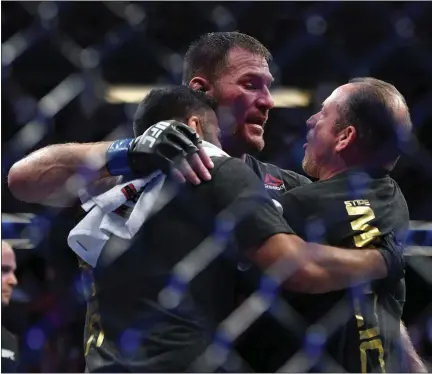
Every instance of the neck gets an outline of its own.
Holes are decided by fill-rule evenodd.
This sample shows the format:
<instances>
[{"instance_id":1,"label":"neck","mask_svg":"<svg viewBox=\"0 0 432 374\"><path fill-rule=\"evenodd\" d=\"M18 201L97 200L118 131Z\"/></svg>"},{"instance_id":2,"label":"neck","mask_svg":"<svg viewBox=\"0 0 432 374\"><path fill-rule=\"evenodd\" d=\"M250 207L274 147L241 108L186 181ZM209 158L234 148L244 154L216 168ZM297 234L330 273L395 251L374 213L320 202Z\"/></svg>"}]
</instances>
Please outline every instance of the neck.
<instances>
[{"instance_id":1,"label":"neck","mask_svg":"<svg viewBox=\"0 0 432 374\"><path fill-rule=\"evenodd\" d=\"M331 178L347 170L350 166L344 159L340 158L335 158L332 160L328 160L328 162L322 164L318 171L318 179L321 180L326 180Z\"/></svg>"},{"instance_id":2,"label":"neck","mask_svg":"<svg viewBox=\"0 0 432 374\"><path fill-rule=\"evenodd\" d=\"M347 167L336 167L334 168L328 168L324 170L320 170L318 178L320 180L326 180L331 178L347 170L349 168Z\"/></svg>"},{"instance_id":3,"label":"neck","mask_svg":"<svg viewBox=\"0 0 432 374\"><path fill-rule=\"evenodd\" d=\"M318 172L318 180L326 180L331 178L345 171L357 163L353 158L350 159L339 154L329 158L326 161L322 163L320 168Z\"/></svg>"},{"instance_id":4,"label":"neck","mask_svg":"<svg viewBox=\"0 0 432 374\"><path fill-rule=\"evenodd\" d=\"M224 151L230 155L232 157L238 158L243 160L244 161L247 153L243 146L238 146L240 145L234 143L232 144L228 143L230 142L225 142L223 146Z\"/></svg>"},{"instance_id":5,"label":"neck","mask_svg":"<svg viewBox=\"0 0 432 374\"><path fill-rule=\"evenodd\" d=\"M359 163L352 163L348 165L347 164L336 166L323 168L319 171L319 175L318 180L326 180L331 178L341 173L353 168L363 168L371 170L375 169L378 170L389 170L389 168L383 165L378 165L375 163L357 162Z\"/></svg>"}]
</instances>

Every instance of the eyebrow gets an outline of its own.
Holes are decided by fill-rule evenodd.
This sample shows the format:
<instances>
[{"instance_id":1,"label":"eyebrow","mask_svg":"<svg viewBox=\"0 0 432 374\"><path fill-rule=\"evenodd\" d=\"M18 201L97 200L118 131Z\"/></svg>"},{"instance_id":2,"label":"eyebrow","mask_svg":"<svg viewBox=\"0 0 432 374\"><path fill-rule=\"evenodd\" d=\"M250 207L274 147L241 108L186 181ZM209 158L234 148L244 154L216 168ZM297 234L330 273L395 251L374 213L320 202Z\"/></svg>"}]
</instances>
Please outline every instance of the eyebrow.
<instances>
[{"instance_id":1,"label":"eyebrow","mask_svg":"<svg viewBox=\"0 0 432 374\"><path fill-rule=\"evenodd\" d=\"M265 74L265 75L253 72L248 72L250 73L245 73L242 78L247 77L253 77L258 78L263 80L267 80L271 83L272 83L276 80L274 78L271 74L269 75Z\"/></svg>"}]
</instances>

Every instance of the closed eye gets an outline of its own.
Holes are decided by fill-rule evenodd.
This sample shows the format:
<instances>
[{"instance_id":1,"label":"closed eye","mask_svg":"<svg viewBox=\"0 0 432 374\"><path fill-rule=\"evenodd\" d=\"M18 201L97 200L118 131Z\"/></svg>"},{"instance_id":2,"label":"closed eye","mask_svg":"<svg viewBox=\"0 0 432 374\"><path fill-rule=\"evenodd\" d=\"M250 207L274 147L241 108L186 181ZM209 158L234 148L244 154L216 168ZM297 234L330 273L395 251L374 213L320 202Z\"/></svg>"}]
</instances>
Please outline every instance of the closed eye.
<instances>
[{"instance_id":1,"label":"closed eye","mask_svg":"<svg viewBox=\"0 0 432 374\"><path fill-rule=\"evenodd\" d=\"M242 85L247 89L262 89L266 86L269 90L272 84L273 80L273 79L270 75L270 77L265 76L265 77L259 75L253 74L249 74L242 78L244 78Z\"/></svg>"},{"instance_id":2,"label":"closed eye","mask_svg":"<svg viewBox=\"0 0 432 374\"><path fill-rule=\"evenodd\" d=\"M258 87L257 85L251 82L246 82L248 83L244 83L243 86L247 89L257 89Z\"/></svg>"},{"instance_id":3,"label":"closed eye","mask_svg":"<svg viewBox=\"0 0 432 374\"><path fill-rule=\"evenodd\" d=\"M6 274L12 271L12 267L10 266L3 265L2 264L1 269L2 274Z\"/></svg>"}]
</instances>

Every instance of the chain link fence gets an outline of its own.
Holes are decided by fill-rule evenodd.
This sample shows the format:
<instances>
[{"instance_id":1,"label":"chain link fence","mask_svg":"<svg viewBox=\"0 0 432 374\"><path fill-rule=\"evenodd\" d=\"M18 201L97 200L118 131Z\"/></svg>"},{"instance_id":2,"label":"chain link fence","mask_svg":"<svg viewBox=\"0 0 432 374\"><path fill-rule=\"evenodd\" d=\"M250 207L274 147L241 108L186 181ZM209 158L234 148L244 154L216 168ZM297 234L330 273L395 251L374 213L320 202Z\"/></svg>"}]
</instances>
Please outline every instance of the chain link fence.
<instances>
[{"instance_id":1,"label":"chain link fence","mask_svg":"<svg viewBox=\"0 0 432 374\"><path fill-rule=\"evenodd\" d=\"M35 149L54 143L111 140L132 135L131 121L137 102L150 87L181 83L182 58L190 43L205 32L239 30L256 37L268 47L274 56L271 68L276 79L274 95L283 92L269 119L266 135L266 148L261 157L282 167L301 172L303 124L306 119L334 87L355 76L371 76L390 81L406 96L418 138L394 173L409 203L412 221L408 237L407 300L404 317L413 341L423 358L432 362L432 213L432 104L432 35L430 28L432 6L429 2L371 3L314 3L194 2L187 3L127 2L2 2L2 237L10 241L17 249L20 283L6 317L21 337L25 371L82 371L82 331L84 298L80 291L78 276L72 271L60 287L50 284L60 273L51 256L54 247L64 264L72 258L65 242L68 232L73 226L73 219L68 212L21 203L13 199L6 187L7 172L12 164ZM232 345L266 312L293 335L300 335L303 342L280 368L281 372L304 372L313 368L317 358L316 351L349 316L343 305L338 305L306 333L298 327L305 323L288 302L264 287L256 290L218 327L214 342L198 360L205 360L211 371L230 360L234 366L243 359ZM210 238L176 266L182 282L189 282L221 252L221 243ZM161 294L159 302L169 308L177 298L176 290L168 287ZM329 371L343 371L329 356Z\"/></svg>"}]
</instances>

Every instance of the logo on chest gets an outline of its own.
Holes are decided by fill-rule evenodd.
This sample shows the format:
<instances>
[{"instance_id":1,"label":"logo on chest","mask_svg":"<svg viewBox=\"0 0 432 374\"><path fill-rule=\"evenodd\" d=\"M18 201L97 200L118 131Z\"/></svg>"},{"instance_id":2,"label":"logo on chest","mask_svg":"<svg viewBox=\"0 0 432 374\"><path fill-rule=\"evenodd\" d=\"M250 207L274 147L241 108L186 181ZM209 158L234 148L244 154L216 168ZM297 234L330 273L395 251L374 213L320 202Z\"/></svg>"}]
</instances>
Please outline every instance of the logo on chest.
<instances>
[{"instance_id":1,"label":"logo on chest","mask_svg":"<svg viewBox=\"0 0 432 374\"><path fill-rule=\"evenodd\" d=\"M284 183L282 180L277 178L273 176L268 173L266 173L264 180L265 188L267 189L280 191L285 189Z\"/></svg>"}]
</instances>

